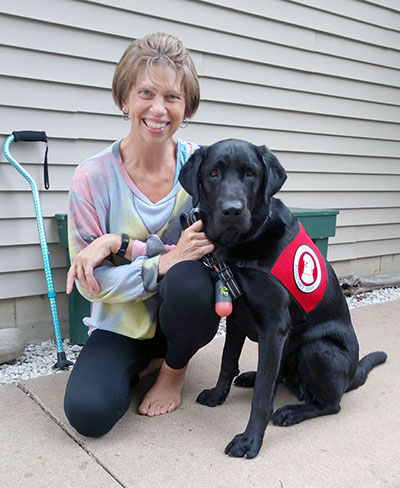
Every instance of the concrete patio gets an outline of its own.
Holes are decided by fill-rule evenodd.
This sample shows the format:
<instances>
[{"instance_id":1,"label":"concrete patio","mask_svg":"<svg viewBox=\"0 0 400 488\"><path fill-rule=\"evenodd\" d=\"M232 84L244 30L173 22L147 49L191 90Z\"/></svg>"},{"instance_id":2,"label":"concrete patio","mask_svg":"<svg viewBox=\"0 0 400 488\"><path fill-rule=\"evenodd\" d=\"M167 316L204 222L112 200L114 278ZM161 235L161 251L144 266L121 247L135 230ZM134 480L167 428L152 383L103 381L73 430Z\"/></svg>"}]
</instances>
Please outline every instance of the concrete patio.
<instances>
[{"instance_id":1,"label":"concrete patio","mask_svg":"<svg viewBox=\"0 0 400 488\"><path fill-rule=\"evenodd\" d=\"M260 455L253 460L230 458L224 454L224 448L234 435L244 430L249 416L252 391L234 387L225 404L213 409L197 404L194 399L201 390L214 385L219 369L223 338L217 338L192 359L184 388L182 406L172 414L150 419L137 415L137 406L149 382L143 382L136 393L129 411L110 433L99 439L84 438L70 427L63 411L63 394L69 372L65 372L28 381L18 385L0 386L1 445L0 458L0 488L43 488L59 486L65 488L149 488L153 487L172 488L251 488L398 488L400 484L400 392L398 375L400 370L400 300L382 304L352 309L353 321L358 335L362 354L382 349L388 353L388 361L372 371L365 386L345 395L342 401L342 411L337 415L319 418L288 428L268 426ZM247 341L241 359L241 371L256 368L257 345ZM274 405L278 407L295 400L284 388L280 388Z\"/></svg>"}]
</instances>

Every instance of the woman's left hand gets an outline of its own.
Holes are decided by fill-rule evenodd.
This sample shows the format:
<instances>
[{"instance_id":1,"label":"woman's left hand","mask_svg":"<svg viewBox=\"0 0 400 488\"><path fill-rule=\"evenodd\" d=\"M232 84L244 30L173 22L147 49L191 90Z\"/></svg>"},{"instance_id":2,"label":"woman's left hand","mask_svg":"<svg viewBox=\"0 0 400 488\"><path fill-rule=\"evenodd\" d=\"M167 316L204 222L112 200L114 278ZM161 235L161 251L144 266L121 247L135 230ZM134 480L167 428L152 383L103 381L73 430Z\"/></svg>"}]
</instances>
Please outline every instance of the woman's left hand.
<instances>
[{"instance_id":1,"label":"woman's left hand","mask_svg":"<svg viewBox=\"0 0 400 488\"><path fill-rule=\"evenodd\" d=\"M91 295L96 294L100 292L100 288L98 283L94 277L93 270L106 258L112 253L118 252L121 244L121 237L114 234L106 234L97 238L76 255L67 274L66 289L66 293L70 294L72 291L75 279L78 279L86 291Z\"/></svg>"},{"instance_id":2,"label":"woman's left hand","mask_svg":"<svg viewBox=\"0 0 400 488\"><path fill-rule=\"evenodd\" d=\"M199 220L184 230L180 237L176 246L167 253L160 256L159 265L159 277L164 276L171 267L179 262L187 260L199 260L205 255L211 253L215 248L214 244L208 240L205 233L201 231L203 226L203 221Z\"/></svg>"}]
</instances>

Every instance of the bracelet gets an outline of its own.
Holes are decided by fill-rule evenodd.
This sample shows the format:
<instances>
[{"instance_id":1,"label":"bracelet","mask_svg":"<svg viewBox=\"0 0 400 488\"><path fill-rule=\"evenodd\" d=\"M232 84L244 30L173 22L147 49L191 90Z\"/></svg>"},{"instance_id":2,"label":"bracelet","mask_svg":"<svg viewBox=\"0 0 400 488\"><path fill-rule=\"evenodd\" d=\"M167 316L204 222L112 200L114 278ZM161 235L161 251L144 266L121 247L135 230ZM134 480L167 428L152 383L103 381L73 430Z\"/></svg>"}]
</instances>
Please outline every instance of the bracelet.
<instances>
[{"instance_id":1,"label":"bracelet","mask_svg":"<svg viewBox=\"0 0 400 488\"><path fill-rule=\"evenodd\" d=\"M123 257L126 253L127 248L129 244L129 237L127 234L123 233L122 232L121 237L122 240L120 248L116 254L119 256Z\"/></svg>"}]
</instances>

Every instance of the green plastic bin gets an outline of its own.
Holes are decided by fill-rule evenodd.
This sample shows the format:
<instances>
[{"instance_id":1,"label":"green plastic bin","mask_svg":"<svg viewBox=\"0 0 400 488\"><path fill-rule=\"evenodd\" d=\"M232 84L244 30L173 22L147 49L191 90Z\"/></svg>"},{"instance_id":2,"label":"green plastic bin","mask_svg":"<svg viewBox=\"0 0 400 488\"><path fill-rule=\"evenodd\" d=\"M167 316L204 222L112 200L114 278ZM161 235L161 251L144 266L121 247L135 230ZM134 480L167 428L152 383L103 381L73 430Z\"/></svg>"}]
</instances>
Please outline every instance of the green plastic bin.
<instances>
[{"instance_id":1,"label":"green plastic bin","mask_svg":"<svg viewBox=\"0 0 400 488\"><path fill-rule=\"evenodd\" d=\"M314 242L323 256L327 258L328 242L328 238L335 236L336 230L336 221L339 210L321 209L297 208L291 208L292 213L297 217L304 227L308 234Z\"/></svg>"},{"instance_id":2,"label":"green plastic bin","mask_svg":"<svg viewBox=\"0 0 400 488\"><path fill-rule=\"evenodd\" d=\"M88 301L80 294L75 285L70 295L68 295L69 319L70 341L74 344L84 344L88 337L88 328L81 322L84 317L90 316L90 302ZM66 249L66 256L67 270L70 266L68 243L68 221L67 214L56 214L55 218L57 221L58 227L59 241L60 245Z\"/></svg>"},{"instance_id":3,"label":"green plastic bin","mask_svg":"<svg viewBox=\"0 0 400 488\"><path fill-rule=\"evenodd\" d=\"M336 210L318 209L298 208L291 208L292 212L301 222L305 229L323 255L326 259L328 246L328 238L334 236L336 231L336 219L339 212ZM72 293L68 296L70 337L71 343L76 344L83 344L87 339L87 327L82 324L82 318L90 315L90 302L83 298L74 285ZM58 224L59 244L66 249L66 254L67 268L69 269L70 265L68 245L68 227L67 214L56 214L55 218Z\"/></svg>"}]
</instances>

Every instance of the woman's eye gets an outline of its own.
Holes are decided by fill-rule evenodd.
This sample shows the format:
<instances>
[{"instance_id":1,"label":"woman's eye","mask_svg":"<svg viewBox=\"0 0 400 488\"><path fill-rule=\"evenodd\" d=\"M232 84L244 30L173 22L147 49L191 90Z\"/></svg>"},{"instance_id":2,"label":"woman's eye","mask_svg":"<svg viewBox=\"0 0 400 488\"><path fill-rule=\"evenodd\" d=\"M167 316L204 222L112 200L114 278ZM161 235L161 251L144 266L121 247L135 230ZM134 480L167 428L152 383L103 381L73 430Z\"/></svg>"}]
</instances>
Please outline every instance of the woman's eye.
<instances>
[{"instance_id":1,"label":"woman's eye","mask_svg":"<svg viewBox=\"0 0 400 488\"><path fill-rule=\"evenodd\" d=\"M144 97L149 97L151 94L152 93L148 90L142 90L140 91L140 95L142 95Z\"/></svg>"},{"instance_id":2,"label":"woman's eye","mask_svg":"<svg viewBox=\"0 0 400 488\"><path fill-rule=\"evenodd\" d=\"M172 95L168 95L167 99L168 97L168 99L173 101L181 99L180 98L180 97L176 95L170 94Z\"/></svg>"},{"instance_id":3,"label":"woman's eye","mask_svg":"<svg viewBox=\"0 0 400 488\"><path fill-rule=\"evenodd\" d=\"M212 169L214 170L210 171L210 175L213 179L214 178L218 177L218 171L216 169Z\"/></svg>"}]
</instances>

